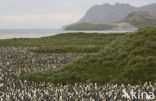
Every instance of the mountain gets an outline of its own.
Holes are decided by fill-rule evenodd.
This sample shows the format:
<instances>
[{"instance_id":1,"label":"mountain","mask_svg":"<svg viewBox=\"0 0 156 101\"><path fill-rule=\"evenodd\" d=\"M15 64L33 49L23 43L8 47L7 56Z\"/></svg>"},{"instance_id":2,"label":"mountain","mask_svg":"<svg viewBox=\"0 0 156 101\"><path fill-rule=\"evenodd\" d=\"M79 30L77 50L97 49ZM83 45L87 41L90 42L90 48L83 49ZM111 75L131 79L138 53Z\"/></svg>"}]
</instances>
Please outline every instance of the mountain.
<instances>
[{"instance_id":1,"label":"mountain","mask_svg":"<svg viewBox=\"0 0 156 101\"><path fill-rule=\"evenodd\" d=\"M131 24L132 25L133 25L138 28L148 26L156 26L156 15L146 11L138 11L131 13L120 22L126 22Z\"/></svg>"},{"instance_id":2,"label":"mountain","mask_svg":"<svg viewBox=\"0 0 156 101\"><path fill-rule=\"evenodd\" d=\"M134 31L138 29L136 28L140 28L148 26L156 26L156 15L151 13L152 12L144 11L137 11L130 13L130 14L121 20L113 23L106 23L102 24L104 23L98 24L84 23L80 23L66 27L65 29L68 30L105 30L118 31L116 30L121 31Z\"/></svg>"},{"instance_id":3,"label":"mountain","mask_svg":"<svg viewBox=\"0 0 156 101\"><path fill-rule=\"evenodd\" d=\"M139 8L139 10L142 10L150 12L154 14L156 14L156 3L153 4L147 5L146 5Z\"/></svg>"},{"instance_id":4,"label":"mountain","mask_svg":"<svg viewBox=\"0 0 156 101\"><path fill-rule=\"evenodd\" d=\"M80 19L77 23L87 22L90 23L94 24L105 23L110 23L118 21L121 19L122 19L128 15L128 14L133 12L136 11L141 10L148 11L152 13L156 14L156 3L154 4L152 4L140 7L135 7L128 4L124 4L116 3L115 5L105 4L101 5L97 5L90 8L84 16L84 17Z\"/></svg>"}]
</instances>

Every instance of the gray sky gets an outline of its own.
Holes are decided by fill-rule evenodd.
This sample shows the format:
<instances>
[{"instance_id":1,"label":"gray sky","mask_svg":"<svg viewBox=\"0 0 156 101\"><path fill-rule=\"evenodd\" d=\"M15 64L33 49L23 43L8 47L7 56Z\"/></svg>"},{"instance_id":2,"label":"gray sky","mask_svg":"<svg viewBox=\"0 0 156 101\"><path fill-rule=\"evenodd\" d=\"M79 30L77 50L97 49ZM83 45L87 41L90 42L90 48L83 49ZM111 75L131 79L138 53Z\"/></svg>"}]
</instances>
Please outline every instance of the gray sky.
<instances>
[{"instance_id":1,"label":"gray sky","mask_svg":"<svg viewBox=\"0 0 156 101\"><path fill-rule=\"evenodd\" d=\"M128 3L134 6L140 6L149 4L154 3L156 3L156 0L0 0L0 29L7 28L58 28L63 26L64 25L76 22L77 21L81 18L90 7L95 5L107 3L114 4L118 2L121 3Z\"/></svg>"}]
</instances>

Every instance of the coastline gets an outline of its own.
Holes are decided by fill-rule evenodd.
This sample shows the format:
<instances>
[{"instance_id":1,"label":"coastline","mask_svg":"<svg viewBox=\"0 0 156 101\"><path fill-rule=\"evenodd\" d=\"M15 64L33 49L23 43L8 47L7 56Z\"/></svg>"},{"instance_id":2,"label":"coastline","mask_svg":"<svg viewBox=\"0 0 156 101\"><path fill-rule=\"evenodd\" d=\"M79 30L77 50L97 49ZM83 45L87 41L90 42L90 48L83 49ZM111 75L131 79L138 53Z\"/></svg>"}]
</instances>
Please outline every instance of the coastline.
<instances>
[{"instance_id":1,"label":"coastline","mask_svg":"<svg viewBox=\"0 0 156 101\"><path fill-rule=\"evenodd\" d=\"M119 33L134 32L132 31L120 31L116 30L108 31L110 30L102 31L88 31L90 30L83 31L79 30L81 31L74 31L74 30L72 31L60 29L53 29L55 30L47 29L41 29L43 30L30 29L32 30L28 29L29 30L23 29L24 30L18 29L13 29L15 30L10 29L6 29L4 30L0 29L0 40L10 39L17 38L36 38L47 37L56 35L66 33L81 33L79 32L84 33L102 33L106 34L109 33L107 34L112 33Z\"/></svg>"},{"instance_id":2,"label":"coastline","mask_svg":"<svg viewBox=\"0 0 156 101\"><path fill-rule=\"evenodd\" d=\"M111 57L118 49L122 55L117 55L123 60L123 56L127 56L126 54L122 54L124 50L129 51L129 48L124 48L128 45L133 47L131 51L134 53L133 50L140 45L144 42L150 41L152 43L154 37L155 27L146 27L148 28L142 29L137 32L125 34L100 34L96 33L92 34L83 33L75 34L75 33L56 35L57 36L35 39L17 39L5 40L0 42L0 90L0 100L8 101L9 100L25 100L29 101L36 100L36 101L45 100L49 101L54 100L54 101L63 100L67 101L72 100L78 100L82 101L91 100L105 101L124 100L133 100L128 98L122 98L125 90L130 96L132 90L136 94L148 93L146 94L156 94L156 84L154 78L152 83L149 81L152 79L146 79L148 80L140 78L145 81L139 83L139 82L132 84L128 83L122 84L122 82L117 84L109 82L109 81L100 85L100 81L94 82L90 82L88 78L88 80L82 84L78 82L68 84L68 82L56 83L50 83L52 76L58 80L61 78L65 78L66 81L68 75L61 75L66 72L70 75L69 71L73 70L74 75L81 75L81 67L78 71L74 71L75 68L78 68L84 64L84 68L88 66L88 71L90 66L94 66L89 64L98 59L100 65L96 65L97 67L92 69L94 74L98 67L102 74L106 71L102 71L99 67L103 68L102 63L106 62L106 67L110 68L111 65L108 65L115 59ZM66 63L73 64L70 68L65 68L67 71L63 71L63 68ZM34 81L29 79L29 73L36 75L31 78L35 78ZM84 58L75 63L73 60L77 60L76 58L80 57L83 56ZM143 49L149 49L153 50L154 44L149 44L152 46ZM148 41L141 37L148 35L149 39ZM82 77L87 76L90 72L86 71ZM39 48L37 53L30 51ZM24 74L28 75L27 79L22 78ZM88 52L90 52L88 56L85 58L84 55ZM105 61L105 56L110 54L110 59L109 56ZM51 71L55 71L56 74L51 76L54 72ZM141 43L141 44L135 44L137 38L137 43ZM98 51L96 46L100 46ZM90 74L90 77L94 77L94 75ZM60 69L64 72L59 73ZM89 56L93 56L93 58L89 58ZM150 54L146 53L147 57ZM135 56L130 58L135 59ZM139 99L143 96L139 96L138 100ZM88 62L87 59L92 60ZM102 51L107 53L101 53ZM110 63L106 61L110 60ZM153 68L152 72L155 72ZM145 100L148 98L142 98ZM152 74L151 78L154 76ZM105 80L104 78L100 80ZM62 46L66 45L66 47ZM99 53L103 55L99 55ZM112 66L112 70L114 69ZM47 72L43 72L47 70ZM120 63L121 61L117 62ZM99 71L96 72L99 73ZM108 73L108 71L105 72Z\"/></svg>"}]
</instances>

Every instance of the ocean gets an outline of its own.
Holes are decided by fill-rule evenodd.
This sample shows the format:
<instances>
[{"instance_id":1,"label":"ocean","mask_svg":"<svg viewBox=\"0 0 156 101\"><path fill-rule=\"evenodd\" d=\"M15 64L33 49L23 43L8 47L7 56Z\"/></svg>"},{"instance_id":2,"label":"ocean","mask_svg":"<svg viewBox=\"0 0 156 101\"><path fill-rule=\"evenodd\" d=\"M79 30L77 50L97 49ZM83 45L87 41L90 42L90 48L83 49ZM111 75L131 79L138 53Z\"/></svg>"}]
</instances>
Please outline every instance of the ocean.
<instances>
[{"instance_id":1,"label":"ocean","mask_svg":"<svg viewBox=\"0 0 156 101\"><path fill-rule=\"evenodd\" d=\"M0 29L0 39L4 39L19 38L37 38L51 36L58 34L65 33L75 33L79 32L92 33L119 33L130 32L128 31L67 31L60 29Z\"/></svg>"}]
</instances>

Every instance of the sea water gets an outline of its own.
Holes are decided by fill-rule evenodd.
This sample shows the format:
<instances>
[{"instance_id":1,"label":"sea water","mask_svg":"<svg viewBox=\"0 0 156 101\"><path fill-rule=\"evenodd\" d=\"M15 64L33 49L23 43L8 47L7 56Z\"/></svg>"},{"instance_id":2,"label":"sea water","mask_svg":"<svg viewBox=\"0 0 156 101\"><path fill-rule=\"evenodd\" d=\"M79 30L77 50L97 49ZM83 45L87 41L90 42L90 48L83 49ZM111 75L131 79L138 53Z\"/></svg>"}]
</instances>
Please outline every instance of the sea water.
<instances>
[{"instance_id":1,"label":"sea water","mask_svg":"<svg viewBox=\"0 0 156 101\"><path fill-rule=\"evenodd\" d=\"M68 31L61 29L0 29L0 39L4 39L19 38L37 38L51 36L58 34L65 33L76 33L80 32L89 33L119 33L130 32L128 31Z\"/></svg>"}]
</instances>

